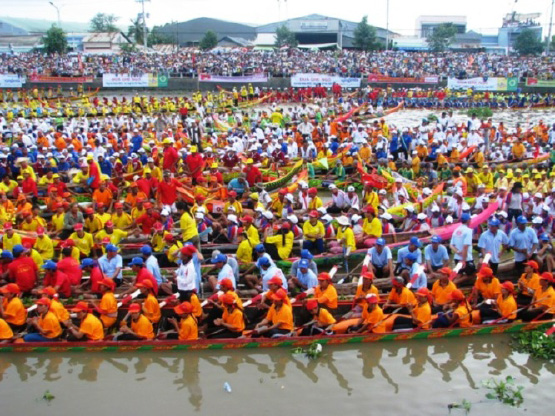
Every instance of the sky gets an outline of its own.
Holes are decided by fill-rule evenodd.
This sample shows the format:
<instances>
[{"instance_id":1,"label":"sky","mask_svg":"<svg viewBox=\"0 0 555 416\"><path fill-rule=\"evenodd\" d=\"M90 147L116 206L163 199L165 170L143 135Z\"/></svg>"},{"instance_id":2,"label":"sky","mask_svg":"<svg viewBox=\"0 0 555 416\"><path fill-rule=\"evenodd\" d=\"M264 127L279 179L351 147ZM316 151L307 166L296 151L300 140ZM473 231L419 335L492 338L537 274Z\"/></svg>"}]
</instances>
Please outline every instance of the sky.
<instances>
[{"instance_id":1,"label":"sky","mask_svg":"<svg viewBox=\"0 0 555 416\"><path fill-rule=\"evenodd\" d=\"M316 13L358 22L366 14L370 24L386 28L387 0L342 0L338 2L326 0L153 0L145 3L145 10L150 16L147 20L149 26L162 24L173 21L185 21L200 17L208 17L237 22L253 24L263 24ZM491 0L389 0L389 29L405 36L414 36L416 18L421 15L467 15L467 29L486 34L496 34L504 15L514 10L521 13L541 12L540 22L544 28L544 37L547 31L552 0ZM141 10L141 3L134 0L51 0L60 10L61 21L87 22L98 12L113 14L119 17L118 25L125 28L129 25L130 19L135 18ZM37 18L57 21L56 9L47 0L0 0L0 16Z\"/></svg>"}]
</instances>

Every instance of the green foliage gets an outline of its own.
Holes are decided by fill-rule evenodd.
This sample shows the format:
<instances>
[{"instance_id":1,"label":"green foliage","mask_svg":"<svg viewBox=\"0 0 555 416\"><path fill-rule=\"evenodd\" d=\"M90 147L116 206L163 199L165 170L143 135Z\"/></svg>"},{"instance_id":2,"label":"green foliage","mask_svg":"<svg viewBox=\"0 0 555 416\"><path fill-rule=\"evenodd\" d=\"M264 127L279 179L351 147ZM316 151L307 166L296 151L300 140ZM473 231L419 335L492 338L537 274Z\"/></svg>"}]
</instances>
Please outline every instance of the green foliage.
<instances>
[{"instance_id":1,"label":"green foliage","mask_svg":"<svg viewBox=\"0 0 555 416\"><path fill-rule=\"evenodd\" d=\"M127 35L133 39L134 39L135 43L140 44L142 45L144 40L144 32L143 27L142 20L139 16L135 20L131 19L130 18L131 24L128 28Z\"/></svg>"},{"instance_id":2,"label":"green foliage","mask_svg":"<svg viewBox=\"0 0 555 416\"><path fill-rule=\"evenodd\" d=\"M514 335L512 345L515 350L519 352L531 354L533 357L553 361L555 361L555 337L546 335L543 331L539 330L524 332Z\"/></svg>"},{"instance_id":3,"label":"green foliage","mask_svg":"<svg viewBox=\"0 0 555 416\"><path fill-rule=\"evenodd\" d=\"M486 394L486 398L497 400L503 403L511 406L518 407L522 404L524 400L522 394L523 386L515 386L513 377L507 376L504 381L498 381L493 378L483 382L483 386L491 391Z\"/></svg>"},{"instance_id":4,"label":"green foliage","mask_svg":"<svg viewBox=\"0 0 555 416\"><path fill-rule=\"evenodd\" d=\"M112 14L98 13L90 20L91 32L98 32L96 33L105 32L118 32L120 29L116 26L116 22L120 18Z\"/></svg>"},{"instance_id":5,"label":"green foliage","mask_svg":"<svg viewBox=\"0 0 555 416\"><path fill-rule=\"evenodd\" d=\"M159 28L155 26L152 30L148 35L147 40L147 44L150 46L160 44L173 44L177 43L177 39L174 36L161 32Z\"/></svg>"},{"instance_id":6,"label":"green foliage","mask_svg":"<svg viewBox=\"0 0 555 416\"><path fill-rule=\"evenodd\" d=\"M282 47L286 46L291 47L297 47L298 43L294 33L289 30L284 24L276 29L276 36L275 47Z\"/></svg>"},{"instance_id":7,"label":"green foliage","mask_svg":"<svg viewBox=\"0 0 555 416\"><path fill-rule=\"evenodd\" d=\"M540 39L537 37L536 32L530 29L524 29L516 38L513 47L516 52L521 55L537 55L543 53L544 46Z\"/></svg>"},{"instance_id":8,"label":"green foliage","mask_svg":"<svg viewBox=\"0 0 555 416\"><path fill-rule=\"evenodd\" d=\"M136 44L121 44L120 47L121 51L125 53L134 53L138 52L138 48L137 48ZM88 201L83 201L86 202L90 202Z\"/></svg>"},{"instance_id":9,"label":"green foliage","mask_svg":"<svg viewBox=\"0 0 555 416\"><path fill-rule=\"evenodd\" d=\"M42 397L42 399L48 402L52 401L55 397L55 396L50 393L49 390L46 390Z\"/></svg>"},{"instance_id":10,"label":"green foliage","mask_svg":"<svg viewBox=\"0 0 555 416\"><path fill-rule=\"evenodd\" d=\"M463 409L467 415L468 415L471 409L472 405L473 404L466 399L463 399L461 403L452 403L448 405L449 413L450 414L452 409Z\"/></svg>"},{"instance_id":11,"label":"green foliage","mask_svg":"<svg viewBox=\"0 0 555 416\"><path fill-rule=\"evenodd\" d=\"M429 122L436 122L438 121L438 117L435 114L431 113L427 116L428 123Z\"/></svg>"},{"instance_id":12,"label":"green foliage","mask_svg":"<svg viewBox=\"0 0 555 416\"><path fill-rule=\"evenodd\" d=\"M441 52L446 50L452 41L457 31L455 26L451 23L445 23L438 26L426 39L428 44L432 51L437 52Z\"/></svg>"},{"instance_id":13,"label":"green foliage","mask_svg":"<svg viewBox=\"0 0 555 416\"><path fill-rule=\"evenodd\" d=\"M209 30L209 31L206 32L204 36L201 40L199 44L200 49L204 50L208 50L213 48L217 46L218 41L217 36L215 32Z\"/></svg>"},{"instance_id":14,"label":"green foliage","mask_svg":"<svg viewBox=\"0 0 555 416\"><path fill-rule=\"evenodd\" d=\"M475 116L480 119L486 119L492 117L493 113L491 109L489 108L484 107L478 108L472 108L467 111L467 115L470 117Z\"/></svg>"},{"instance_id":15,"label":"green foliage","mask_svg":"<svg viewBox=\"0 0 555 416\"><path fill-rule=\"evenodd\" d=\"M378 42L376 34L376 29L372 26L367 23L367 16L364 16L361 21L356 27L354 32L354 36L353 45L357 48L364 51L369 51L378 50L382 45Z\"/></svg>"},{"instance_id":16,"label":"green foliage","mask_svg":"<svg viewBox=\"0 0 555 416\"><path fill-rule=\"evenodd\" d=\"M294 348L292 351L293 354L305 354L308 358L313 359L315 359L321 356L322 352L322 345L317 342L313 342L305 349L301 347Z\"/></svg>"},{"instance_id":17,"label":"green foliage","mask_svg":"<svg viewBox=\"0 0 555 416\"><path fill-rule=\"evenodd\" d=\"M66 35L64 31L60 28L53 24L47 31L45 35L42 39L42 42L44 46L44 51L47 53L62 53L66 52L68 45Z\"/></svg>"}]
</instances>

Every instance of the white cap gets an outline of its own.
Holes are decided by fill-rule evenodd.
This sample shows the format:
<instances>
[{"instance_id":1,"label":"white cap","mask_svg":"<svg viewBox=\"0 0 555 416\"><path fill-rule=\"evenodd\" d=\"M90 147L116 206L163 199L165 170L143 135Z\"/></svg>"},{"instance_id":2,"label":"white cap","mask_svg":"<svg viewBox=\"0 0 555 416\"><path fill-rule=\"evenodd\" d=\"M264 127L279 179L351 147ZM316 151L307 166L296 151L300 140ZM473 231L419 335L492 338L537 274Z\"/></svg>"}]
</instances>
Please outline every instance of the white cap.
<instances>
[{"instance_id":1,"label":"white cap","mask_svg":"<svg viewBox=\"0 0 555 416\"><path fill-rule=\"evenodd\" d=\"M440 208L436 205L433 205L431 209L431 212L440 212Z\"/></svg>"},{"instance_id":2,"label":"white cap","mask_svg":"<svg viewBox=\"0 0 555 416\"><path fill-rule=\"evenodd\" d=\"M206 212L206 208L203 206L201 206L197 208L197 212L205 214ZM168 213L170 212L168 211L167 211Z\"/></svg>"},{"instance_id":3,"label":"white cap","mask_svg":"<svg viewBox=\"0 0 555 416\"><path fill-rule=\"evenodd\" d=\"M541 208L543 209L541 210L547 211L551 210L550 209L548 205L544 204L542 204Z\"/></svg>"},{"instance_id":4,"label":"white cap","mask_svg":"<svg viewBox=\"0 0 555 416\"><path fill-rule=\"evenodd\" d=\"M403 182L402 178L396 178L395 181L397 183L402 183Z\"/></svg>"},{"instance_id":5,"label":"white cap","mask_svg":"<svg viewBox=\"0 0 555 416\"><path fill-rule=\"evenodd\" d=\"M462 210L465 211L470 210L470 205L469 207L468 203L464 202L462 204Z\"/></svg>"},{"instance_id":6,"label":"white cap","mask_svg":"<svg viewBox=\"0 0 555 416\"><path fill-rule=\"evenodd\" d=\"M523 194L523 198L525 199L529 199L530 196L528 192L524 192Z\"/></svg>"},{"instance_id":7,"label":"white cap","mask_svg":"<svg viewBox=\"0 0 555 416\"><path fill-rule=\"evenodd\" d=\"M347 189L348 192L355 192L355 190L354 186L349 186Z\"/></svg>"},{"instance_id":8,"label":"white cap","mask_svg":"<svg viewBox=\"0 0 555 416\"><path fill-rule=\"evenodd\" d=\"M448 215L445 220L445 223L448 224L452 224L453 222L453 217L450 215Z\"/></svg>"},{"instance_id":9,"label":"white cap","mask_svg":"<svg viewBox=\"0 0 555 416\"><path fill-rule=\"evenodd\" d=\"M264 212L264 208L260 206L257 207L253 210L256 212L262 212L260 213Z\"/></svg>"},{"instance_id":10,"label":"white cap","mask_svg":"<svg viewBox=\"0 0 555 416\"><path fill-rule=\"evenodd\" d=\"M327 208L323 207L319 207L321 208L317 208L317 211L321 213L322 214L327 214Z\"/></svg>"},{"instance_id":11,"label":"white cap","mask_svg":"<svg viewBox=\"0 0 555 416\"><path fill-rule=\"evenodd\" d=\"M389 221L390 220L393 218L392 215L387 212L385 212L385 213L381 215L381 218Z\"/></svg>"},{"instance_id":12,"label":"white cap","mask_svg":"<svg viewBox=\"0 0 555 416\"><path fill-rule=\"evenodd\" d=\"M359 221L362 217L361 216L357 214L353 214L351 218L351 221L355 223Z\"/></svg>"},{"instance_id":13,"label":"white cap","mask_svg":"<svg viewBox=\"0 0 555 416\"><path fill-rule=\"evenodd\" d=\"M269 211L264 211L262 215L268 219L272 219L273 217L273 213Z\"/></svg>"},{"instance_id":14,"label":"white cap","mask_svg":"<svg viewBox=\"0 0 555 416\"><path fill-rule=\"evenodd\" d=\"M463 192L462 189L457 189L455 192L455 194L462 197L463 196Z\"/></svg>"},{"instance_id":15,"label":"white cap","mask_svg":"<svg viewBox=\"0 0 555 416\"><path fill-rule=\"evenodd\" d=\"M294 202L294 196L291 194L289 193L285 195L285 199L286 199L291 202Z\"/></svg>"},{"instance_id":16,"label":"white cap","mask_svg":"<svg viewBox=\"0 0 555 416\"><path fill-rule=\"evenodd\" d=\"M407 205L405 208L407 211L414 212L414 207L411 205Z\"/></svg>"},{"instance_id":17,"label":"white cap","mask_svg":"<svg viewBox=\"0 0 555 416\"><path fill-rule=\"evenodd\" d=\"M342 215L344 216L340 216L337 220L338 223L343 226L348 226L349 224L349 220L346 216Z\"/></svg>"},{"instance_id":18,"label":"white cap","mask_svg":"<svg viewBox=\"0 0 555 416\"><path fill-rule=\"evenodd\" d=\"M387 194L387 191L384 189L380 189L378 193L383 195Z\"/></svg>"},{"instance_id":19,"label":"white cap","mask_svg":"<svg viewBox=\"0 0 555 416\"><path fill-rule=\"evenodd\" d=\"M419 213L417 217L417 219L421 220L425 220L427 217L428 216L424 213Z\"/></svg>"},{"instance_id":20,"label":"white cap","mask_svg":"<svg viewBox=\"0 0 555 416\"><path fill-rule=\"evenodd\" d=\"M543 197L543 195L542 194L538 192L539 193L535 193L534 197L537 198L538 198L542 199Z\"/></svg>"},{"instance_id":21,"label":"white cap","mask_svg":"<svg viewBox=\"0 0 555 416\"><path fill-rule=\"evenodd\" d=\"M204 214L200 212L198 212L195 214L195 218L198 219L204 219Z\"/></svg>"},{"instance_id":22,"label":"white cap","mask_svg":"<svg viewBox=\"0 0 555 416\"><path fill-rule=\"evenodd\" d=\"M543 222L542 218L537 216L533 218L532 223L535 224L542 224Z\"/></svg>"},{"instance_id":23,"label":"white cap","mask_svg":"<svg viewBox=\"0 0 555 416\"><path fill-rule=\"evenodd\" d=\"M496 214L505 218L508 218L508 213L504 211L500 211L500 212Z\"/></svg>"},{"instance_id":24,"label":"white cap","mask_svg":"<svg viewBox=\"0 0 555 416\"><path fill-rule=\"evenodd\" d=\"M328 214L326 214L321 218L323 221L330 222L334 219Z\"/></svg>"},{"instance_id":25,"label":"white cap","mask_svg":"<svg viewBox=\"0 0 555 416\"><path fill-rule=\"evenodd\" d=\"M296 215L292 214L290 215L289 216L288 214L287 219L290 221L294 224L297 224L298 223L298 219Z\"/></svg>"},{"instance_id":26,"label":"white cap","mask_svg":"<svg viewBox=\"0 0 555 416\"><path fill-rule=\"evenodd\" d=\"M423 189L422 193L426 195L430 195L432 192L432 190L431 189L426 187L426 188Z\"/></svg>"},{"instance_id":27,"label":"white cap","mask_svg":"<svg viewBox=\"0 0 555 416\"><path fill-rule=\"evenodd\" d=\"M237 216L233 214L229 214L227 217L228 220L232 222L237 223Z\"/></svg>"},{"instance_id":28,"label":"white cap","mask_svg":"<svg viewBox=\"0 0 555 416\"><path fill-rule=\"evenodd\" d=\"M337 186L334 184L330 184L328 187L328 189L333 190L333 189L337 189Z\"/></svg>"},{"instance_id":29,"label":"white cap","mask_svg":"<svg viewBox=\"0 0 555 416\"><path fill-rule=\"evenodd\" d=\"M298 185L300 189L304 189L308 188L308 184L304 181L300 181L299 180Z\"/></svg>"}]
</instances>

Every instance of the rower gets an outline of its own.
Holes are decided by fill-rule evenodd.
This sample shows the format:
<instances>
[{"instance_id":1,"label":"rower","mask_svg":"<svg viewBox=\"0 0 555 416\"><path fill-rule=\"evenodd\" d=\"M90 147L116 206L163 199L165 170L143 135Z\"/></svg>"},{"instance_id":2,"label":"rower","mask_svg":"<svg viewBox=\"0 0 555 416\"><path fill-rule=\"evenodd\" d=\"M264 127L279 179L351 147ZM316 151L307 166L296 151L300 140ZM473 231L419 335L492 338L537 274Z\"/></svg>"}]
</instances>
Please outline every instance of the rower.
<instances>
[{"instance_id":1,"label":"rower","mask_svg":"<svg viewBox=\"0 0 555 416\"><path fill-rule=\"evenodd\" d=\"M409 269L407 265L405 264L404 259L408 253L416 253L417 257L416 263L422 264L422 253L420 249L421 245L422 245L418 237L414 236L410 238L408 246L403 247L398 250L397 255L397 264L395 269L394 274L400 274L403 269Z\"/></svg>"},{"instance_id":2,"label":"rower","mask_svg":"<svg viewBox=\"0 0 555 416\"><path fill-rule=\"evenodd\" d=\"M384 238L378 238L372 248L368 249L367 254L370 258L370 267L374 276L378 278L388 277L393 278L394 267L393 266L391 249L386 246L386 242Z\"/></svg>"},{"instance_id":3,"label":"rower","mask_svg":"<svg viewBox=\"0 0 555 416\"><path fill-rule=\"evenodd\" d=\"M463 328L472 326L472 309L468 303L464 294L458 288L449 295L449 305L452 311L441 314L433 321L432 326L434 328L448 328L457 326Z\"/></svg>"},{"instance_id":4,"label":"rower","mask_svg":"<svg viewBox=\"0 0 555 416\"><path fill-rule=\"evenodd\" d=\"M63 324L68 328L69 332L67 339L70 341L101 341L104 337L104 331L102 323L99 319L89 312L89 305L85 302L79 301L71 311L77 314L77 318L80 323L79 328L69 320Z\"/></svg>"},{"instance_id":5,"label":"rower","mask_svg":"<svg viewBox=\"0 0 555 416\"><path fill-rule=\"evenodd\" d=\"M394 329L419 328L426 329L430 329L431 318L432 314L431 307L432 296L430 291L425 286L416 291L415 295L417 300L417 305L409 304L408 308L410 312L410 317L402 315L396 317L393 326Z\"/></svg>"},{"instance_id":6,"label":"rower","mask_svg":"<svg viewBox=\"0 0 555 416\"><path fill-rule=\"evenodd\" d=\"M144 299L142 303L142 312L152 324L156 324L160 321L161 317L161 311L158 299L154 296L153 285L150 280L145 280L141 283L137 283L135 287L139 289Z\"/></svg>"},{"instance_id":7,"label":"rower","mask_svg":"<svg viewBox=\"0 0 555 416\"><path fill-rule=\"evenodd\" d=\"M495 301L501 293L501 286L499 281L493 274L492 269L487 266L483 265L477 275L477 279L473 288L470 300L471 304L475 307L479 303L480 314L483 320L496 315L496 311L492 306L492 301Z\"/></svg>"},{"instance_id":8,"label":"rower","mask_svg":"<svg viewBox=\"0 0 555 416\"><path fill-rule=\"evenodd\" d=\"M8 323L4 320L5 319L0 318L0 344L4 343L9 342L12 340L14 335L12 330Z\"/></svg>"},{"instance_id":9,"label":"rower","mask_svg":"<svg viewBox=\"0 0 555 416\"><path fill-rule=\"evenodd\" d=\"M317 276L318 272L317 265L313 259L314 257L310 251L306 249L302 249L300 255L300 259L293 261L291 265L290 274L291 278L297 276L300 262L304 259L308 260L309 264L309 269Z\"/></svg>"},{"instance_id":10,"label":"rower","mask_svg":"<svg viewBox=\"0 0 555 416\"><path fill-rule=\"evenodd\" d=\"M211 264L215 265L215 269L218 273L217 277L213 276L209 276L209 282L211 286L213 291L218 288L221 281L226 278L231 280L233 283L233 287L237 287L236 286L235 276L231 267L228 263L227 255L223 254L218 254L216 257L211 259Z\"/></svg>"},{"instance_id":11,"label":"rower","mask_svg":"<svg viewBox=\"0 0 555 416\"><path fill-rule=\"evenodd\" d=\"M298 265L296 276L291 277L288 282L289 289L293 291L297 289L305 290L310 289L317 286L318 282L316 274L310 269L310 261L307 259L301 259Z\"/></svg>"},{"instance_id":12,"label":"rower","mask_svg":"<svg viewBox=\"0 0 555 416\"><path fill-rule=\"evenodd\" d=\"M348 328L348 333L361 333L365 332L378 333L384 333L386 329L384 322L384 313L382 309L378 304L378 297L373 294L368 294L365 299L365 303L363 307L362 315L357 325L354 325Z\"/></svg>"},{"instance_id":13,"label":"rower","mask_svg":"<svg viewBox=\"0 0 555 416\"><path fill-rule=\"evenodd\" d=\"M394 309L398 309L398 313L410 314L408 307L409 303L416 307L417 303L413 292L408 289L405 285L405 281L401 276L397 276L392 279L392 288L385 304L383 308L385 312L390 312L394 310Z\"/></svg>"},{"instance_id":14,"label":"rower","mask_svg":"<svg viewBox=\"0 0 555 416\"><path fill-rule=\"evenodd\" d=\"M488 220L488 229L479 236L478 245L481 251L481 256L484 257L488 251L491 255L489 262L489 265L495 274L497 271L500 260L500 256L507 247L508 243L508 237L505 232L499 229L501 222L495 217Z\"/></svg>"},{"instance_id":15,"label":"rower","mask_svg":"<svg viewBox=\"0 0 555 416\"><path fill-rule=\"evenodd\" d=\"M154 334L152 322L147 317L141 313L141 305L137 303L133 303L129 306L128 313L131 317L130 328L127 324L127 320L123 320L120 329L121 334L117 335L114 339L116 341L135 341L150 340L154 339Z\"/></svg>"},{"instance_id":16,"label":"rower","mask_svg":"<svg viewBox=\"0 0 555 416\"><path fill-rule=\"evenodd\" d=\"M303 225L303 236L304 234L303 244L302 248L311 252L315 252L319 254L323 253L325 250L324 240L325 234L325 229L323 223L319 219L319 213L314 209L309 212L309 218Z\"/></svg>"},{"instance_id":17,"label":"rower","mask_svg":"<svg viewBox=\"0 0 555 416\"><path fill-rule=\"evenodd\" d=\"M19 297L20 289L16 283L10 283L0 288L0 296L3 297L2 302L0 302L0 317L6 321L13 331L17 332L23 330L25 327L27 315L27 311Z\"/></svg>"},{"instance_id":18,"label":"rower","mask_svg":"<svg viewBox=\"0 0 555 416\"><path fill-rule=\"evenodd\" d=\"M253 337L267 337L271 338L290 334L294 328L292 308L284 302L287 297L286 290L281 289L269 296L273 303L264 319L255 326Z\"/></svg>"},{"instance_id":19,"label":"rower","mask_svg":"<svg viewBox=\"0 0 555 416\"><path fill-rule=\"evenodd\" d=\"M220 299L223 305L223 312L222 317L214 320L214 325L223 328L209 335L208 338L237 338L241 336L244 329L245 329L244 314L242 308L238 303L238 299L240 301L235 293L230 291L221 296Z\"/></svg>"},{"instance_id":20,"label":"rower","mask_svg":"<svg viewBox=\"0 0 555 416\"><path fill-rule=\"evenodd\" d=\"M529 309L523 310L518 314L518 318L527 321L538 319L551 320L555 314L555 291L553 287L555 280L552 273L548 272L544 272L540 277L539 288L535 292Z\"/></svg>"},{"instance_id":21,"label":"rower","mask_svg":"<svg viewBox=\"0 0 555 416\"><path fill-rule=\"evenodd\" d=\"M540 275L538 274L539 266L537 262L533 260L529 260L529 261L525 263L525 267L524 272L519 279L518 282L519 293L517 297L517 303L520 305L529 305L531 302L535 292L540 288Z\"/></svg>"},{"instance_id":22,"label":"rower","mask_svg":"<svg viewBox=\"0 0 555 416\"><path fill-rule=\"evenodd\" d=\"M100 289L102 293L102 297L99 304L95 309L100 315L100 319L105 329L111 328L116 322L117 318L117 314L118 308L116 299L113 292L115 288L115 283L110 279L106 278L99 282Z\"/></svg>"},{"instance_id":23,"label":"rower","mask_svg":"<svg viewBox=\"0 0 555 416\"><path fill-rule=\"evenodd\" d=\"M38 332L35 332L24 335L23 340L26 342L53 342L58 340L62 333L62 329L59 321L54 312L50 310L51 300L45 297L43 297L34 302L37 306L38 316L26 319L28 326L32 327Z\"/></svg>"},{"instance_id":24,"label":"rower","mask_svg":"<svg viewBox=\"0 0 555 416\"><path fill-rule=\"evenodd\" d=\"M58 299L56 290L52 287L48 286L39 291L42 296L48 298L50 301L50 306L49 310L55 314L59 321L62 324L69 319L69 313L62 303Z\"/></svg>"},{"instance_id":25,"label":"rower","mask_svg":"<svg viewBox=\"0 0 555 416\"><path fill-rule=\"evenodd\" d=\"M266 257L262 257L258 260L258 264L260 268L261 276L261 281L262 285L256 287L260 291L264 291L268 290L268 282L275 276L279 277L282 282L282 288L287 291L287 280L281 269L276 266L275 263L271 263Z\"/></svg>"},{"instance_id":26,"label":"rower","mask_svg":"<svg viewBox=\"0 0 555 416\"><path fill-rule=\"evenodd\" d=\"M130 287L127 291L123 292L124 295L129 294L135 291L135 286L137 283L141 283L145 280L150 280L153 284L153 289L155 294L159 293L158 292L158 284L156 280L152 274L145 266L144 261L142 257L133 257L131 262L129 264L136 275Z\"/></svg>"},{"instance_id":27,"label":"rower","mask_svg":"<svg viewBox=\"0 0 555 416\"><path fill-rule=\"evenodd\" d=\"M174 307L174 312L179 316L179 323L175 317L168 318L168 322L174 327L174 331L169 331L163 334L168 339L176 339L182 341L193 341L198 339L198 326L196 318L193 315L193 305L186 301Z\"/></svg>"},{"instance_id":28,"label":"rower","mask_svg":"<svg viewBox=\"0 0 555 416\"><path fill-rule=\"evenodd\" d=\"M480 309L481 319L482 323L488 323L487 320L492 319L500 323L512 322L517 316L517 303L514 296L514 283L507 281L500 284L501 292L495 300L492 299L493 307L486 316L482 314L482 309Z\"/></svg>"},{"instance_id":29,"label":"rower","mask_svg":"<svg viewBox=\"0 0 555 416\"><path fill-rule=\"evenodd\" d=\"M42 269L46 270L43 282L43 286L52 286L57 292L59 296L63 298L67 298L71 296L72 292L71 283L69 278L66 274L59 270L57 270L57 265L54 261L48 260L42 265Z\"/></svg>"},{"instance_id":30,"label":"rower","mask_svg":"<svg viewBox=\"0 0 555 416\"><path fill-rule=\"evenodd\" d=\"M411 283L411 290L417 290L422 287L427 287L427 276L421 267L421 265L417 263L417 254L413 252L406 255L404 259L405 263L409 268L409 272L403 271L402 276L407 278Z\"/></svg>"},{"instance_id":31,"label":"rower","mask_svg":"<svg viewBox=\"0 0 555 416\"><path fill-rule=\"evenodd\" d=\"M316 299L311 299L306 302L306 308L312 316L312 320L308 323L304 325L300 334L302 336L308 336L321 335L325 334L330 335L329 331L332 325L336 323L336 320L327 309L320 307Z\"/></svg>"},{"instance_id":32,"label":"rower","mask_svg":"<svg viewBox=\"0 0 555 416\"><path fill-rule=\"evenodd\" d=\"M314 295L318 302L320 306L325 308L331 311L337 309L338 303L337 304L338 298L336 288L334 287L332 282L332 278L329 273L323 272L318 275L318 285L314 289Z\"/></svg>"},{"instance_id":33,"label":"rower","mask_svg":"<svg viewBox=\"0 0 555 416\"><path fill-rule=\"evenodd\" d=\"M449 297L452 292L457 289L456 285L450 280L450 277L453 272L449 267L444 267L438 270L439 279L434 282L431 293L433 298L433 304L432 309L433 313L437 313L443 311L448 305L449 301Z\"/></svg>"},{"instance_id":34,"label":"rower","mask_svg":"<svg viewBox=\"0 0 555 416\"><path fill-rule=\"evenodd\" d=\"M103 296L99 286L99 282L103 280L103 274L99 266L93 259L89 258L82 259L81 266L82 271L89 274L89 278L81 285L79 289L79 293L86 290L86 287L90 286L89 293L83 293L83 297L91 299L99 299Z\"/></svg>"}]
</instances>

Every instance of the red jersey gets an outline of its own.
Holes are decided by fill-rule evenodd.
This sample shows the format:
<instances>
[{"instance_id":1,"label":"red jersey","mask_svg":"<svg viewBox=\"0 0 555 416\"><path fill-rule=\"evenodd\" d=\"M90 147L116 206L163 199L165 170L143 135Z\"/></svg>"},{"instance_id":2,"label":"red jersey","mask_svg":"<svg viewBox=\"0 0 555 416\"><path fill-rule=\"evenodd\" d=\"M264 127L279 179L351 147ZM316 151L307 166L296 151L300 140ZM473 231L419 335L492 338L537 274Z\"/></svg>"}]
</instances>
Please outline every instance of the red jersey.
<instances>
[{"instance_id":1,"label":"red jersey","mask_svg":"<svg viewBox=\"0 0 555 416\"><path fill-rule=\"evenodd\" d=\"M177 197L177 188L182 186L176 179L172 179L168 182L164 181L166 180L161 181L158 186L158 192L160 196L160 200L163 205L172 205L176 201Z\"/></svg>"},{"instance_id":2,"label":"red jersey","mask_svg":"<svg viewBox=\"0 0 555 416\"><path fill-rule=\"evenodd\" d=\"M177 151L173 146L171 146L164 149L163 156L163 170L169 170L173 172L176 172L177 162L179 158Z\"/></svg>"},{"instance_id":3,"label":"red jersey","mask_svg":"<svg viewBox=\"0 0 555 416\"><path fill-rule=\"evenodd\" d=\"M259 169L255 166L250 166L252 167L247 167L243 170L246 175L246 179L250 186L254 186L257 182L262 182L262 174Z\"/></svg>"},{"instance_id":4,"label":"red jersey","mask_svg":"<svg viewBox=\"0 0 555 416\"><path fill-rule=\"evenodd\" d=\"M53 183L48 186L48 192L52 192L53 190L55 191L57 196L59 197L63 197L63 194L66 192L67 188L66 184L60 181L56 184Z\"/></svg>"},{"instance_id":5,"label":"red jersey","mask_svg":"<svg viewBox=\"0 0 555 416\"><path fill-rule=\"evenodd\" d=\"M145 280L150 280L152 283L154 292L157 296L158 292L158 284L156 280L150 271L145 267L144 267L142 268L141 268L136 277L136 283L141 283Z\"/></svg>"},{"instance_id":6,"label":"red jersey","mask_svg":"<svg viewBox=\"0 0 555 416\"><path fill-rule=\"evenodd\" d=\"M62 296L67 298L71 296L71 283L69 277L64 273L58 270L53 273L46 273L43 283L44 286L51 286L53 287L58 286L58 291Z\"/></svg>"},{"instance_id":7,"label":"red jersey","mask_svg":"<svg viewBox=\"0 0 555 416\"><path fill-rule=\"evenodd\" d=\"M102 293L100 289L99 282L103 280L104 276L100 268L101 267L96 266L91 269L90 277L91 291L91 292L97 294L98 294Z\"/></svg>"},{"instance_id":8,"label":"red jersey","mask_svg":"<svg viewBox=\"0 0 555 416\"><path fill-rule=\"evenodd\" d=\"M146 213L142 215L136 219L136 224L140 226L142 230L143 234L151 234L153 225L157 222L161 220L161 218L159 214L155 212L151 214Z\"/></svg>"},{"instance_id":9,"label":"red jersey","mask_svg":"<svg viewBox=\"0 0 555 416\"><path fill-rule=\"evenodd\" d=\"M191 173L191 176L196 179L202 176L204 164L204 160L201 154L197 153L189 154L186 159L186 163Z\"/></svg>"},{"instance_id":10,"label":"red jersey","mask_svg":"<svg viewBox=\"0 0 555 416\"><path fill-rule=\"evenodd\" d=\"M19 257L8 265L9 276L10 280L16 283L20 288L22 292L28 292L35 287L36 284L38 268L35 262L29 257Z\"/></svg>"},{"instance_id":11,"label":"red jersey","mask_svg":"<svg viewBox=\"0 0 555 416\"><path fill-rule=\"evenodd\" d=\"M57 269L67 275L70 281L71 285L78 285L81 283L82 273L79 262L72 257L68 256L60 260L57 264Z\"/></svg>"}]
</instances>

